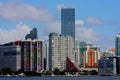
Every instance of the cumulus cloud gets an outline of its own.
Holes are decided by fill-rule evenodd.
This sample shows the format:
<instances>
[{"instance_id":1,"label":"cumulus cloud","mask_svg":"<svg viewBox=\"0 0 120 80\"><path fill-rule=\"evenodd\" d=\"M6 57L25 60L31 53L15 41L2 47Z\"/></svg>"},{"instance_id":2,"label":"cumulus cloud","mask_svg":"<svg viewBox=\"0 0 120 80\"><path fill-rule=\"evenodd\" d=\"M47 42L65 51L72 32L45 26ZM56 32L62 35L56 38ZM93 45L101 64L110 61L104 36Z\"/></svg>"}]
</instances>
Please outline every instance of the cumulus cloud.
<instances>
[{"instance_id":1,"label":"cumulus cloud","mask_svg":"<svg viewBox=\"0 0 120 80\"><path fill-rule=\"evenodd\" d=\"M94 31L93 29L82 26L80 27L76 27L76 35L77 39L81 40L79 41L84 41L90 43L94 43L98 41L99 40L97 35Z\"/></svg>"},{"instance_id":2,"label":"cumulus cloud","mask_svg":"<svg viewBox=\"0 0 120 80\"><path fill-rule=\"evenodd\" d=\"M93 17L87 17L87 23L91 25L102 25L103 23L99 18Z\"/></svg>"},{"instance_id":3,"label":"cumulus cloud","mask_svg":"<svg viewBox=\"0 0 120 80\"><path fill-rule=\"evenodd\" d=\"M76 38L80 40L80 41L84 41L90 43L94 43L98 41L99 39L96 32L91 28L86 27L84 21L82 20L77 20L75 21L76 25Z\"/></svg>"},{"instance_id":4,"label":"cumulus cloud","mask_svg":"<svg viewBox=\"0 0 120 80\"><path fill-rule=\"evenodd\" d=\"M0 18L2 18L6 20L14 21L19 20L29 20L42 22L46 22L46 24L44 24L44 27L40 27L39 32L38 30L39 34L43 34L39 37L43 40L44 39L48 39L48 37L49 33L53 32L60 33L61 29L61 23L57 20L55 20L54 16L48 11L49 10L43 7L36 7L29 4L25 4L19 3L21 4L11 3L0 3ZM10 30L6 30L0 29L0 34L1 40L0 38L0 43L5 43L11 41L20 40L24 39L25 35L30 32L30 27L27 25L20 23L18 24L17 24L15 29ZM85 27L85 22L81 20L77 20L75 21L76 25L76 38L82 41L87 41L85 42L93 43L98 40L97 34L95 33L93 29ZM99 19L91 17L88 17L87 19L88 23L94 24L95 25L99 25L103 23L99 20ZM63 5L58 5L57 8L60 12L61 8L66 7Z\"/></svg>"},{"instance_id":5,"label":"cumulus cloud","mask_svg":"<svg viewBox=\"0 0 120 80\"><path fill-rule=\"evenodd\" d=\"M66 6L62 4L58 4L60 5L57 5L57 9L60 13L61 12L61 8L65 8Z\"/></svg>"},{"instance_id":6,"label":"cumulus cloud","mask_svg":"<svg viewBox=\"0 0 120 80\"><path fill-rule=\"evenodd\" d=\"M94 43L99 40L96 32L91 28L85 27L85 24L83 20L77 20L75 21L76 27L76 38L82 41L85 41L89 43ZM42 38L47 39L48 39L48 35L46 38L45 36L50 34L48 33L55 32L60 34L61 32L61 23L59 21L55 21L53 22L48 23L47 22L46 27L45 27L41 30L45 32L42 33L44 33L44 37L43 35Z\"/></svg>"},{"instance_id":7,"label":"cumulus cloud","mask_svg":"<svg viewBox=\"0 0 120 80\"><path fill-rule=\"evenodd\" d=\"M2 44L8 42L19 40L23 40L26 34L29 33L30 29L29 26L28 26L24 24L21 23L17 24L15 29L7 30L0 29L0 39L1 37L0 42Z\"/></svg>"},{"instance_id":8,"label":"cumulus cloud","mask_svg":"<svg viewBox=\"0 0 120 80\"><path fill-rule=\"evenodd\" d=\"M43 28L44 33L46 34L47 33L48 34L52 32L55 32L60 34L61 28L61 23L59 21L55 21L53 22L48 23L47 22L46 27Z\"/></svg>"},{"instance_id":9,"label":"cumulus cloud","mask_svg":"<svg viewBox=\"0 0 120 80\"><path fill-rule=\"evenodd\" d=\"M0 3L0 18L2 18L8 20L28 20L37 21L41 21L45 22L48 21L52 21L54 19L52 14L48 11L49 10L43 7L36 7L29 4L25 4L19 3L20 4L16 3Z\"/></svg>"},{"instance_id":10,"label":"cumulus cloud","mask_svg":"<svg viewBox=\"0 0 120 80\"><path fill-rule=\"evenodd\" d=\"M80 25L83 26L84 25L84 21L80 20L76 20L75 23L76 25Z\"/></svg>"},{"instance_id":11,"label":"cumulus cloud","mask_svg":"<svg viewBox=\"0 0 120 80\"><path fill-rule=\"evenodd\" d=\"M65 4L58 4L57 7L58 12L60 13L62 8L69 8L69 7L73 8L73 6L68 6L70 7L63 5Z\"/></svg>"}]
</instances>

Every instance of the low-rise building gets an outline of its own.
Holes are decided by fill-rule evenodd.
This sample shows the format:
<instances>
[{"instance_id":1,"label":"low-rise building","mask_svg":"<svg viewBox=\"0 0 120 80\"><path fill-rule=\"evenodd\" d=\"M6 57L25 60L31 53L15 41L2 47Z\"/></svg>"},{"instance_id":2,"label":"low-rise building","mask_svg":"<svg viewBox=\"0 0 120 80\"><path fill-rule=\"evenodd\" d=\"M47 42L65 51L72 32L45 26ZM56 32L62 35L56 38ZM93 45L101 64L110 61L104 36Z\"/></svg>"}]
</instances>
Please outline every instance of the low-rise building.
<instances>
[{"instance_id":1,"label":"low-rise building","mask_svg":"<svg viewBox=\"0 0 120 80\"><path fill-rule=\"evenodd\" d=\"M102 57L115 57L116 56L115 49L116 48L112 48L112 49L104 51L102 55Z\"/></svg>"},{"instance_id":2,"label":"low-rise building","mask_svg":"<svg viewBox=\"0 0 120 80\"><path fill-rule=\"evenodd\" d=\"M10 45L2 45L4 46L0 46L0 69L2 69L8 67L12 69L13 71L17 71L17 70L21 69L21 47L16 45L8 46Z\"/></svg>"},{"instance_id":3,"label":"low-rise building","mask_svg":"<svg viewBox=\"0 0 120 80\"><path fill-rule=\"evenodd\" d=\"M98 61L98 74L101 75L116 75L117 74L116 69L116 59L114 58L104 58Z\"/></svg>"},{"instance_id":4,"label":"low-rise building","mask_svg":"<svg viewBox=\"0 0 120 80\"><path fill-rule=\"evenodd\" d=\"M33 40L29 39L28 40L18 41L8 43L1 45L0 46L0 69L7 67L9 67L13 70L16 71L20 69L24 70L25 71L35 71L40 72L42 69L42 65L43 67L42 62L42 41L37 40Z\"/></svg>"}]
</instances>

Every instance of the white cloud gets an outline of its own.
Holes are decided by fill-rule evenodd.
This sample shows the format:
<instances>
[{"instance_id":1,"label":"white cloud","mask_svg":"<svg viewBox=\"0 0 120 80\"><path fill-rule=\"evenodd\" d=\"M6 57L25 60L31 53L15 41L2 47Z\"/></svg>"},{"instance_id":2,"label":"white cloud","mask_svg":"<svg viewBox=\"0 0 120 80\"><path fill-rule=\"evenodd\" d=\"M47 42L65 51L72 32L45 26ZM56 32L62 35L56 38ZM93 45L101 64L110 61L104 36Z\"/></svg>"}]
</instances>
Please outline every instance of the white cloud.
<instances>
[{"instance_id":1,"label":"white cloud","mask_svg":"<svg viewBox=\"0 0 120 80\"><path fill-rule=\"evenodd\" d=\"M38 31L41 36L40 35L41 40L49 39L48 38L49 33L54 32L60 33L61 29L61 23L57 20L55 20L53 15L48 11L48 9L41 7L35 7L31 5L27 4L21 4L23 3L18 4L14 3L0 3L0 18L2 18L8 20L27 20L43 22L47 22L48 23L44 24L44 27L40 27L39 31ZM21 23L17 24L15 29L10 30L6 30L0 29L0 43L4 43L17 40L21 40L24 39L25 36L28 32L29 34L30 29L29 26L25 25ZM76 38L80 40L81 41L85 41L89 43L93 43L99 40L97 35L94 31L94 30L90 28L84 27L85 24L84 21L80 20L76 20L76 22L75 22L77 26L76 27ZM103 24L98 18L90 17L88 17L87 20L88 23L94 25L99 25ZM57 8L60 12L61 8L62 8L66 7L63 5L59 5L58 4Z\"/></svg>"},{"instance_id":2,"label":"white cloud","mask_svg":"<svg viewBox=\"0 0 120 80\"><path fill-rule=\"evenodd\" d=\"M60 13L61 12L61 8L65 8L66 6L62 4L58 4L60 5L57 5L57 9Z\"/></svg>"},{"instance_id":3,"label":"white cloud","mask_svg":"<svg viewBox=\"0 0 120 80\"><path fill-rule=\"evenodd\" d=\"M48 9L47 9L43 7L36 7L29 4L25 4L19 3L20 4L16 3L0 3L0 18L2 18L8 20L28 20L37 21L41 21L45 22L48 21L52 21L54 19L52 14L50 13L49 13Z\"/></svg>"},{"instance_id":4,"label":"white cloud","mask_svg":"<svg viewBox=\"0 0 120 80\"><path fill-rule=\"evenodd\" d=\"M84 21L80 20L76 20L75 23L76 25L80 25L83 26L84 25Z\"/></svg>"},{"instance_id":5,"label":"white cloud","mask_svg":"<svg viewBox=\"0 0 120 80\"><path fill-rule=\"evenodd\" d=\"M60 13L62 8L75 8L72 6L66 6L63 4L58 4L57 7L58 12Z\"/></svg>"},{"instance_id":6,"label":"white cloud","mask_svg":"<svg viewBox=\"0 0 120 80\"><path fill-rule=\"evenodd\" d=\"M44 30L44 33L48 33L48 34L52 32L55 32L60 34L61 28L61 23L57 21L49 23L47 23L45 28L44 26L43 32Z\"/></svg>"},{"instance_id":7,"label":"white cloud","mask_svg":"<svg viewBox=\"0 0 120 80\"><path fill-rule=\"evenodd\" d=\"M102 25L103 23L99 18L93 17L87 17L87 23L91 25Z\"/></svg>"},{"instance_id":8,"label":"white cloud","mask_svg":"<svg viewBox=\"0 0 120 80\"><path fill-rule=\"evenodd\" d=\"M85 41L89 43L94 43L99 40L96 32L94 32L94 30L90 28L85 27L84 25L84 21L80 20L77 20L75 21L76 25L76 38L82 41ZM60 35L61 31L61 23L58 21L54 21L56 22L51 22L46 24L46 25L47 26L40 30L44 33L45 33L44 36L41 36L42 38L47 39L48 37L49 36L45 37L47 35L49 35L49 33L54 32L59 33Z\"/></svg>"},{"instance_id":9,"label":"white cloud","mask_svg":"<svg viewBox=\"0 0 120 80\"><path fill-rule=\"evenodd\" d=\"M89 28L85 26L85 22L82 20L77 20L75 21L76 27L76 38L80 40L80 41L84 41L90 43L94 43L99 40L96 32L91 28Z\"/></svg>"},{"instance_id":10,"label":"white cloud","mask_svg":"<svg viewBox=\"0 0 120 80\"><path fill-rule=\"evenodd\" d=\"M82 26L81 27L77 26L76 29L76 38L80 40L80 41L84 41L90 43L94 43L98 41L99 40L97 35L94 31L93 29Z\"/></svg>"},{"instance_id":11,"label":"white cloud","mask_svg":"<svg viewBox=\"0 0 120 80\"><path fill-rule=\"evenodd\" d=\"M28 26L24 24L21 23L17 24L15 29L10 30L6 30L0 29L0 36L1 40L0 38L0 44L1 44L13 41L19 40L23 40L26 34L29 33L30 29L29 26Z\"/></svg>"}]
</instances>

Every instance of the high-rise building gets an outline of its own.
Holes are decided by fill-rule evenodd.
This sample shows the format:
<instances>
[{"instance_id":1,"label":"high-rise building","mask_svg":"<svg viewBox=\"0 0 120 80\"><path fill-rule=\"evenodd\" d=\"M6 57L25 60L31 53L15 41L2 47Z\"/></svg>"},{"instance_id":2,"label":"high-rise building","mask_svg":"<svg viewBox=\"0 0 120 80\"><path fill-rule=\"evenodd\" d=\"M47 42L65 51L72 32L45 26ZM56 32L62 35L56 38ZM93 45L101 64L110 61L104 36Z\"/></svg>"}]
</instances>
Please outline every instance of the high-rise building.
<instances>
[{"instance_id":1,"label":"high-rise building","mask_svg":"<svg viewBox=\"0 0 120 80\"><path fill-rule=\"evenodd\" d=\"M75 43L75 63L79 64L80 63L80 59L79 61L80 57L79 51L80 49L80 40L76 40Z\"/></svg>"},{"instance_id":2,"label":"high-rise building","mask_svg":"<svg viewBox=\"0 0 120 80\"><path fill-rule=\"evenodd\" d=\"M53 70L51 69L54 68L59 67L57 66L61 64L59 62L58 59L58 34L56 33L50 33L49 38L49 70Z\"/></svg>"},{"instance_id":3,"label":"high-rise building","mask_svg":"<svg viewBox=\"0 0 120 80\"><path fill-rule=\"evenodd\" d=\"M80 64L79 62L80 67L89 68L97 68L98 64L99 63L97 63L101 56L100 52L101 54L100 49L98 46L94 46L90 44L82 46L81 46L80 47L80 59L79 57L80 62L79 60Z\"/></svg>"},{"instance_id":4,"label":"high-rise building","mask_svg":"<svg viewBox=\"0 0 120 80\"><path fill-rule=\"evenodd\" d=\"M42 61L42 41L36 40L23 40L25 41L21 41L19 42L21 47L21 68L25 71L35 71L39 72L43 69L42 66L43 68Z\"/></svg>"},{"instance_id":5,"label":"high-rise building","mask_svg":"<svg viewBox=\"0 0 120 80\"><path fill-rule=\"evenodd\" d=\"M43 45L42 49L42 53L43 55L42 60L43 62L42 61L43 65L43 69L45 70L49 70L49 65L48 67L49 63L49 44L48 40L46 40L44 41L42 47Z\"/></svg>"},{"instance_id":6,"label":"high-rise building","mask_svg":"<svg viewBox=\"0 0 120 80\"><path fill-rule=\"evenodd\" d=\"M64 35L73 37L75 41L75 8L62 8L61 11L61 34Z\"/></svg>"},{"instance_id":7,"label":"high-rise building","mask_svg":"<svg viewBox=\"0 0 120 80\"><path fill-rule=\"evenodd\" d=\"M100 58L100 52L99 47L94 46L96 47L94 47L93 45L91 48L90 46L87 50L86 52L85 50L84 59L84 67L87 68L97 68L98 66L98 61Z\"/></svg>"},{"instance_id":8,"label":"high-rise building","mask_svg":"<svg viewBox=\"0 0 120 80\"><path fill-rule=\"evenodd\" d=\"M28 39L35 40L33 39L38 39L37 30L36 28L32 28L34 29L30 31L30 33L25 36L26 41Z\"/></svg>"},{"instance_id":9,"label":"high-rise building","mask_svg":"<svg viewBox=\"0 0 120 80\"><path fill-rule=\"evenodd\" d=\"M62 70L66 69L66 57L68 57L71 61L75 62L73 60L73 57L74 53L73 55L74 43L73 44L74 40L71 36L65 36L59 35L56 33L50 33L49 38L49 62L50 70L53 70L55 68L60 68L58 69Z\"/></svg>"},{"instance_id":10,"label":"high-rise building","mask_svg":"<svg viewBox=\"0 0 120 80\"><path fill-rule=\"evenodd\" d=\"M117 61L116 59L117 63L118 68L117 66L117 72L119 75L120 71L120 32L116 37L115 43L116 51Z\"/></svg>"},{"instance_id":11,"label":"high-rise building","mask_svg":"<svg viewBox=\"0 0 120 80\"><path fill-rule=\"evenodd\" d=\"M116 37L116 43L115 41L116 45L116 56L120 56L120 32Z\"/></svg>"}]
</instances>

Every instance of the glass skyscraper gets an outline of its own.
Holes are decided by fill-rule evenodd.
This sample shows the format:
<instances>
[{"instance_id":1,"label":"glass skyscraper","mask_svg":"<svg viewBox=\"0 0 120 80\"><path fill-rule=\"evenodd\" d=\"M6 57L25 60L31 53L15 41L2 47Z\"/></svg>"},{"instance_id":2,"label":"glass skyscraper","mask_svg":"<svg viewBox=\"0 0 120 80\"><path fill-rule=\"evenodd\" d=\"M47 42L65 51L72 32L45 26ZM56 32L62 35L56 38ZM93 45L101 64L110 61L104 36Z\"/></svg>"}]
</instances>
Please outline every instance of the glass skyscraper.
<instances>
[{"instance_id":1,"label":"glass skyscraper","mask_svg":"<svg viewBox=\"0 0 120 80\"><path fill-rule=\"evenodd\" d=\"M120 32L116 37L116 56L120 56Z\"/></svg>"},{"instance_id":2,"label":"glass skyscraper","mask_svg":"<svg viewBox=\"0 0 120 80\"><path fill-rule=\"evenodd\" d=\"M62 35L66 36L70 36L74 38L75 40L75 8L62 8L61 11L61 31Z\"/></svg>"}]
</instances>

